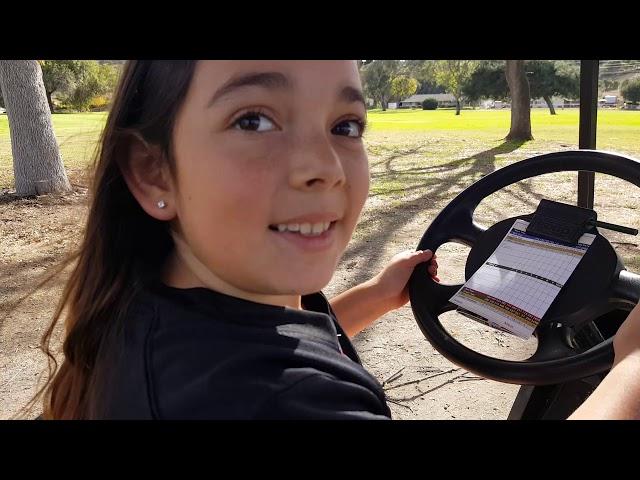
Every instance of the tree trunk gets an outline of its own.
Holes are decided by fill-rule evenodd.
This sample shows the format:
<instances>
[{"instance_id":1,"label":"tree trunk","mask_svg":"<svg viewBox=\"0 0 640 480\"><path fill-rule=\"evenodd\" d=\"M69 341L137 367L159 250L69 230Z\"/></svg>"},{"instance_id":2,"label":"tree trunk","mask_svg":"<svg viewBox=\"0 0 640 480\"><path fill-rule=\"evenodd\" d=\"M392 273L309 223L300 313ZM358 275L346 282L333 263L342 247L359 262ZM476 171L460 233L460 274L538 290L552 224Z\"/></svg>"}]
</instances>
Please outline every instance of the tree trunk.
<instances>
[{"instance_id":1,"label":"tree trunk","mask_svg":"<svg viewBox=\"0 0 640 480\"><path fill-rule=\"evenodd\" d=\"M547 96L543 96L543 98L547 104L548 107L551 115L556 115L556 114L551 98Z\"/></svg>"},{"instance_id":2,"label":"tree trunk","mask_svg":"<svg viewBox=\"0 0 640 480\"><path fill-rule=\"evenodd\" d=\"M459 98L456 98L456 111L455 115L460 115L460 113L461 107Z\"/></svg>"},{"instance_id":3,"label":"tree trunk","mask_svg":"<svg viewBox=\"0 0 640 480\"><path fill-rule=\"evenodd\" d=\"M0 85L6 106L10 130L13 160L15 186L17 195L32 195L67 191L71 189L62 161L54 133L40 66L35 60L22 60L20 61L0 61Z\"/></svg>"},{"instance_id":4,"label":"tree trunk","mask_svg":"<svg viewBox=\"0 0 640 480\"><path fill-rule=\"evenodd\" d=\"M524 60L506 60L506 76L511 98L511 127L506 139L512 141L523 141L532 140L530 114L530 90L524 67Z\"/></svg>"}]
</instances>

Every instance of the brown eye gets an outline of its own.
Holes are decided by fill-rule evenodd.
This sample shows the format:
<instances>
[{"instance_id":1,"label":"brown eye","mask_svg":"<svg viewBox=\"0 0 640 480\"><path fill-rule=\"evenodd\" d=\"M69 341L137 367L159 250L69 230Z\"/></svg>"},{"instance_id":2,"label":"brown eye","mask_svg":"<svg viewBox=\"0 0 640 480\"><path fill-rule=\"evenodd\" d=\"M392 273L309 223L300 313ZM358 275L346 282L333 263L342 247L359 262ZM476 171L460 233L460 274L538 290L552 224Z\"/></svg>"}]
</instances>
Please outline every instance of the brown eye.
<instances>
[{"instance_id":1,"label":"brown eye","mask_svg":"<svg viewBox=\"0 0 640 480\"><path fill-rule=\"evenodd\" d=\"M240 130L260 132L273 130L275 127L272 121L264 115L257 113L249 113L244 115L234 122L234 127Z\"/></svg>"},{"instance_id":2,"label":"brown eye","mask_svg":"<svg viewBox=\"0 0 640 480\"><path fill-rule=\"evenodd\" d=\"M362 136L363 130L364 128L361 122L354 120L350 120L348 121L344 121L335 126L331 131L332 134L357 138Z\"/></svg>"}]
</instances>

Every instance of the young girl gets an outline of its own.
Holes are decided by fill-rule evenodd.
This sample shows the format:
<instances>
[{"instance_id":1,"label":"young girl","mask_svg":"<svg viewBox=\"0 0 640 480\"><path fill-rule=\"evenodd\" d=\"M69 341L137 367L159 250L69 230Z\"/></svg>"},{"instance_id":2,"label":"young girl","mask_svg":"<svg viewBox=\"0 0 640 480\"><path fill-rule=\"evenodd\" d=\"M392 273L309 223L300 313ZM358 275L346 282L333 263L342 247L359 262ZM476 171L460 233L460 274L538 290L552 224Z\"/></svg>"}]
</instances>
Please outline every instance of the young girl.
<instances>
[{"instance_id":1,"label":"young girl","mask_svg":"<svg viewBox=\"0 0 640 480\"><path fill-rule=\"evenodd\" d=\"M44 392L44 418L229 419L383 419L391 417L380 384L363 368L349 339L379 316L408 302L406 283L415 267L435 277L438 267L430 251L400 253L377 276L329 301L319 292L329 282L348 243L368 193L368 163L362 139L366 114L356 62L346 61L140 61L127 63L103 134L84 239L53 323L43 339L47 349L56 320L66 312L64 361ZM624 325L633 340L616 344L616 371L636 397L632 410L619 410L619 403L605 411L583 410L584 415L638 415L640 375L640 314Z\"/></svg>"}]
</instances>

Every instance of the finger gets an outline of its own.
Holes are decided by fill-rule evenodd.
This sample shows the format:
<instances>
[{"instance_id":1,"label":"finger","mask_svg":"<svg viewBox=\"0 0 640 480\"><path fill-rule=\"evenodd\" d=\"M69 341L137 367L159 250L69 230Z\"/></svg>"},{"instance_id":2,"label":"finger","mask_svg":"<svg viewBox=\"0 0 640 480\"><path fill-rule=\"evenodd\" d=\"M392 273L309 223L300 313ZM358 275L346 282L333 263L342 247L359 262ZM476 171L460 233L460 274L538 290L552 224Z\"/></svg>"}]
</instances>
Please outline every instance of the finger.
<instances>
[{"instance_id":1,"label":"finger","mask_svg":"<svg viewBox=\"0 0 640 480\"><path fill-rule=\"evenodd\" d=\"M433 253L431 250L427 249L428 250L424 250L416 251L416 254L421 258L424 260L422 261L427 260L433 258Z\"/></svg>"},{"instance_id":2,"label":"finger","mask_svg":"<svg viewBox=\"0 0 640 480\"><path fill-rule=\"evenodd\" d=\"M431 258L432 253L429 249L425 251L416 251L408 258L405 260L408 262L408 266L412 267L412 268L421 263L428 262Z\"/></svg>"}]
</instances>

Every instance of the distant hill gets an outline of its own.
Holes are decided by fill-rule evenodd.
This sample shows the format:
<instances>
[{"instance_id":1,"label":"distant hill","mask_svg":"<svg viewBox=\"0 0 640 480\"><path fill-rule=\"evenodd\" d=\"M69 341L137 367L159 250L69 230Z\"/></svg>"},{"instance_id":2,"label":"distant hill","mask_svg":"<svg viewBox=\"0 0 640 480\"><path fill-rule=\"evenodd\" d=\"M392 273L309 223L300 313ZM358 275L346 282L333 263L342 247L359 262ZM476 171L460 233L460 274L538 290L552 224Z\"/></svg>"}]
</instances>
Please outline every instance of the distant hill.
<instances>
[{"instance_id":1,"label":"distant hill","mask_svg":"<svg viewBox=\"0 0 640 480\"><path fill-rule=\"evenodd\" d=\"M640 77L640 60L606 60L600 62L599 77L601 83L609 81L609 82L613 81L617 82L617 87L606 89L602 88L602 90L607 90L602 92L603 95L613 95L620 96L620 85L626 80L631 79L636 77Z\"/></svg>"},{"instance_id":2,"label":"distant hill","mask_svg":"<svg viewBox=\"0 0 640 480\"><path fill-rule=\"evenodd\" d=\"M604 60L600 62L600 78L605 79L623 80L627 78L640 75L640 60Z\"/></svg>"},{"instance_id":3,"label":"distant hill","mask_svg":"<svg viewBox=\"0 0 640 480\"><path fill-rule=\"evenodd\" d=\"M623 81L640 76L640 60L601 60L599 65L600 95L613 95L620 96L620 85ZM609 87L605 88L604 83L617 82L617 87L613 88ZM581 61L573 60L568 63L572 63L579 67Z\"/></svg>"},{"instance_id":4,"label":"distant hill","mask_svg":"<svg viewBox=\"0 0 640 480\"><path fill-rule=\"evenodd\" d=\"M640 60L601 60L599 66L599 75L601 79L614 80L619 80L631 76L640 75ZM568 62L579 66L581 61L577 60L572 60Z\"/></svg>"}]
</instances>

